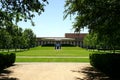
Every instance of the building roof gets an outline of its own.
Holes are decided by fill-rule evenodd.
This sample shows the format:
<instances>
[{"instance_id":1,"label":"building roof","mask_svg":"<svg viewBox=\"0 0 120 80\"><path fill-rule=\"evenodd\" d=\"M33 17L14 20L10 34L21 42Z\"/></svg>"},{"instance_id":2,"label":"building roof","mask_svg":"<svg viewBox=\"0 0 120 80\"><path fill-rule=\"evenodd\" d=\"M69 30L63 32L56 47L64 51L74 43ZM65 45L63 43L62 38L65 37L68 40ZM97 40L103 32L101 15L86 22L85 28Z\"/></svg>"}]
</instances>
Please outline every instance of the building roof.
<instances>
[{"instance_id":1,"label":"building roof","mask_svg":"<svg viewBox=\"0 0 120 80\"><path fill-rule=\"evenodd\" d=\"M84 38L88 33L65 33L65 37L68 38L75 38L73 39L78 38L83 40Z\"/></svg>"},{"instance_id":2,"label":"building roof","mask_svg":"<svg viewBox=\"0 0 120 80\"><path fill-rule=\"evenodd\" d=\"M37 37L38 42L40 40L52 40L56 41L67 40L77 40L75 39L83 40L84 38L88 33L79 33L81 34L77 33L65 33L65 37Z\"/></svg>"},{"instance_id":3,"label":"building roof","mask_svg":"<svg viewBox=\"0 0 120 80\"><path fill-rule=\"evenodd\" d=\"M53 40L57 41L66 40L75 40L73 38L69 38L61 37L39 37L39 39L44 40Z\"/></svg>"}]
</instances>

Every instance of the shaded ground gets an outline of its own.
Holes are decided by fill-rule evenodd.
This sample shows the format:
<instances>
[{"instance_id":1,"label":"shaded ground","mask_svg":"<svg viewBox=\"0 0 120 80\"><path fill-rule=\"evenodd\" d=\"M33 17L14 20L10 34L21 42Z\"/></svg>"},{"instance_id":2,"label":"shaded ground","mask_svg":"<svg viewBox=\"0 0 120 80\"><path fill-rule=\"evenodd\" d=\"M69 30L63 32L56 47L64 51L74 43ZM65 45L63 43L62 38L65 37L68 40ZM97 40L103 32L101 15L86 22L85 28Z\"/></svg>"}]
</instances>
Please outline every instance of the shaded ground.
<instances>
[{"instance_id":1,"label":"shaded ground","mask_svg":"<svg viewBox=\"0 0 120 80\"><path fill-rule=\"evenodd\" d=\"M109 78L104 75L104 74L99 72L92 67L91 67L89 63L16 63L15 66L13 66L3 71L0 75L0 80L110 80Z\"/></svg>"},{"instance_id":2,"label":"shaded ground","mask_svg":"<svg viewBox=\"0 0 120 80\"><path fill-rule=\"evenodd\" d=\"M115 79L111 79L103 73L102 73L94 68L92 67L85 67L81 70L76 71L74 70L72 71L80 74L83 73L85 74L85 77L84 78L76 77L76 80L113 80Z\"/></svg>"},{"instance_id":3,"label":"shaded ground","mask_svg":"<svg viewBox=\"0 0 120 80\"><path fill-rule=\"evenodd\" d=\"M13 77L9 77L10 74L13 73L12 70L6 70L8 69L4 70L1 72L0 73L0 80L20 80L18 79Z\"/></svg>"}]
</instances>

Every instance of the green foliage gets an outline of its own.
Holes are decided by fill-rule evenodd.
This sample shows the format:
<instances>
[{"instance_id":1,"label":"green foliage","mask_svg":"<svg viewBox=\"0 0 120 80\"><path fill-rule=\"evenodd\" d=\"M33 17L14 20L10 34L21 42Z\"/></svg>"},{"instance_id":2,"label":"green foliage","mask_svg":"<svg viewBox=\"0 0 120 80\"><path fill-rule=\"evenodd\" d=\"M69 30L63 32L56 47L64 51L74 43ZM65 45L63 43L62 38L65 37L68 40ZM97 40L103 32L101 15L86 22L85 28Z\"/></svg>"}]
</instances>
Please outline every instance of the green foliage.
<instances>
[{"instance_id":1,"label":"green foliage","mask_svg":"<svg viewBox=\"0 0 120 80\"><path fill-rule=\"evenodd\" d=\"M15 61L16 59L16 54L15 53L5 54L0 53L0 71L7 67L11 66L11 64L12 66Z\"/></svg>"},{"instance_id":2,"label":"green foliage","mask_svg":"<svg viewBox=\"0 0 120 80\"><path fill-rule=\"evenodd\" d=\"M16 49L14 50L18 49L25 48L23 49L34 47L36 44L36 37L32 30L30 29L25 29L23 32L22 28L19 27L14 25L15 26L10 26L3 28L0 29L0 49L8 49L8 53L9 51L9 49Z\"/></svg>"},{"instance_id":3,"label":"green foliage","mask_svg":"<svg viewBox=\"0 0 120 80\"><path fill-rule=\"evenodd\" d=\"M54 44L46 44L42 45L42 47L54 47L56 45Z\"/></svg>"},{"instance_id":4,"label":"green foliage","mask_svg":"<svg viewBox=\"0 0 120 80\"><path fill-rule=\"evenodd\" d=\"M68 44L61 44L62 47L76 47L74 45ZM54 44L44 44L46 45L42 45L42 47L54 47L56 45Z\"/></svg>"},{"instance_id":5,"label":"green foliage","mask_svg":"<svg viewBox=\"0 0 120 80\"><path fill-rule=\"evenodd\" d=\"M68 44L63 44L60 46L65 47L76 47L74 45Z\"/></svg>"},{"instance_id":6,"label":"green foliage","mask_svg":"<svg viewBox=\"0 0 120 80\"><path fill-rule=\"evenodd\" d=\"M120 11L120 3L119 5L120 1L118 0L66 0L65 9L65 18L69 15L75 14L76 15L75 22L73 24L74 26L73 27L77 29L78 28L80 29L85 27L89 28L89 32L92 33L98 34L97 35L97 39L100 41L98 42L103 42L101 43L108 46L112 49L115 50L117 46L118 47L120 46L119 42L120 44L120 15L118 14Z\"/></svg>"},{"instance_id":7,"label":"green foliage","mask_svg":"<svg viewBox=\"0 0 120 80\"><path fill-rule=\"evenodd\" d=\"M28 48L33 47L35 46L36 38L36 37L32 31L32 30L29 29L30 33L29 31L30 34L24 35L22 31L22 28L19 28L17 25L18 22L24 20L26 23L28 19L29 20L30 20L32 25L34 26L34 22L31 20L35 17L35 13L37 13L39 16L43 11L44 13L44 8L46 4L48 4L47 0L19 0L0 0L0 47L1 49L5 49L7 48L9 52L10 47L11 48L15 48L15 50L18 48ZM26 36L30 35L29 36L29 37ZM26 30L25 32L27 32Z\"/></svg>"},{"instance_id":8,"label":"green foliage","mask_svg":"<svg viewBox=\"0 0 120 80\"><path fill-rule=\"evenodd\" d=\"M34 26L34 24L32 20L33 17L35 17L35 14L33 13L38 13L39 16L43 11L44 13L44 7L46 4L47 2L48 4L47 0L41 0L43 1L37 0L11 0L13 1L9 0L0 0L0 5L1 3L0 10L0 27L4 26L8 26L10 23L11 25L14 24L14 20L17 24L17 22L24 20L24 21L31 20L32 25Z\"/></svg>"},{"instance_id":9,"label":"green foliage","mask_svg":"<svg viewBox=\"0 0 120 80\"><path fill-rule=\"evenodd\" d=\"M35 35L31 29L25 29L23 33L23 36L24 40L23 40L25 44L23 45L27 47L25 48L29 48L28 49L35 46L36 44L36 36Z\"/></svg>"},{"instance_id":10,"label":"green foliage","mask_svg":"<svg viewBox=\"0 0 120 80\"><path fill-rule=\"evenodd\" d=\"M83 42L85 46L93 47L97 45L97 35L95 34L89 34L84 38Z\"/></svg>"},{"instance_id":11,"label":"green foliage","mask_svg":"<svg viewBox=\"0 0 120 80\"><path fill-rule=\"evenodd\" d=\"M10 46L12 42L12 38L10 34L4 29L0 29L0 48L10 48Z\"/></svg>"},{"instance_id":12,"label":"green foliage","mask_svg":"<svg viewBox=\"0 0 120 80\"><path fill-rule=\"evenodd\" d=\"M90 54L90 64L94 67L106 74L111 77L115 79L119 78L120 74L119 75L120 69L120 54L100 54L96 53L98 54Z\"/></svg>"},{"instance_id":13,"label":"green foliage","mask_svg":"<svg viewBox=\"0 0 120 80\"><path fill-rule=\"evenodd\" d=\"M14 61L15 63L16 58L16 54L14 53L10 53L8 56L7 63L8 68L9 66L13 65Z\"/></svg>"}]
</instances>

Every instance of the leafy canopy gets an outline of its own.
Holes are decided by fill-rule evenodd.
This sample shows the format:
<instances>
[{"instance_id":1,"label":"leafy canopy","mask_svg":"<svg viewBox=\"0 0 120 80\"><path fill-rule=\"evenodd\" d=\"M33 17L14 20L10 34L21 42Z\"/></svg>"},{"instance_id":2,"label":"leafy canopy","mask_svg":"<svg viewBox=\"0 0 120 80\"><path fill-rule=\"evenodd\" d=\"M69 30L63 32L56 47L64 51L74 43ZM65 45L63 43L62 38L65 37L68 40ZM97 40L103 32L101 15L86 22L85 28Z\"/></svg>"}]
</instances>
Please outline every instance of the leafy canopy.
<instances>
[{"instance_id":1,"label":"leafy canopy","mask_svg":"<svg viewBox=\"0 0 120 80\"><path fill-rule=\"evenodd\" d=\"M66 0L65 9L66 7L65 11L65 15L64 18L65 18L69 15L74 14L76 13L77 15L75 24L76 22L77 26L82 27L88 26L90 30L97 31L98 31L98 28L102 26L106 26L105 25L107 26L111 24L111 25L120 23L119 20L120 22L120 13L119 15L120 11L120 3L119 5L120 1L118 0ZM113 23L110 23L111 22Z\"/></svg>"},{"instance_id":2,"label":"leafy canopy","mask_svg":"<svg viewBox=\"0 0 120 80\"><path fill-rule=\"evenodd\" d=\"M43 11L44 13L44 6L48 3L47 0L0 0L0 27L3 27L7 25L13 24L14 22L16 23L23 20L25 21L30 20L33 26L34 26L34 24L32 20L33 17L35 17L35 14L33 13L38 13L39 16Z\"/></svg>"},{"instance_id":3,"label":"leafy canopy","mask_svg":"<svg viewBox=\"0 0 120 80\"><path fill-rule=\"evenodd\" d=\"M89 32L92 33L98 34L97 35L97 36L99 40L100 41L104 41L105 43L106 44L112 47L113 49L116 46L120 46L120 44L117 43L120 43L120 13L119 15L120 11L120 0L66 0L65 9L65 13L64 18L65 18L69 15L75 14L76 16L74 24L74 27L78 28L82 28L87 27L89 28Z\"/></svg>"}]
</instances>

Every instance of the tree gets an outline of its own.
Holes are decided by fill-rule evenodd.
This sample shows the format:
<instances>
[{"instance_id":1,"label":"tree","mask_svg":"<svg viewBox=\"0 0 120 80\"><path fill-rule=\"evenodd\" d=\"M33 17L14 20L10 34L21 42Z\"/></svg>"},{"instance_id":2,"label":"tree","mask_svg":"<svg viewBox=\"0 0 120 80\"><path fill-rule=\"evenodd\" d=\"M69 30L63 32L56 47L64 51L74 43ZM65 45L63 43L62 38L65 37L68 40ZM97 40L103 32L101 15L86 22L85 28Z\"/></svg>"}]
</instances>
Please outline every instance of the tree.
<instances>
[{"instance_id":1,"label":"tree","mask_svg":"<svg viewBox=\"0 0 120 80\"><path fill-rule=\"evenodd\" d=\"M0 48L3 49L8 49L8 53L9 51L9 50L11 47L12 42L12 38L10 34L3 28L4 29L0 29Z\"/></svg>"},{"instance_id":2,"label":"tree","mask_svg":"<svg viewBox=\"0 0 120 80\"><path fill-rule=\"evenodd\" d=\"M97 35L95 34L89 34L84 38L83 42L86 47L90 49L95 49L96 48L98 43L97 40Z\"/></svg>"},{"instance_id":3,"label":"tree","mask_svg":"<svg viewBox=\"0 0 120 80\"><path fill-rule=\"evenodd\" d=\"M113 49L114 53L116 48L116 47L120 46L120 44L117 43L120 43L120 35L119 37L120 33L120 13L119 15L120 11L120 3L119 5L120 1L118 0L66 0L65 9L66 7L65 12L65 17L64 15L65 19L68 15L76 14L75 23L79 28L89 27L87 28L89 28L89 32L92 33L98 34L97 35L98 39L103 42L107 45L109 45L109 47Z\"/></svg>"},{"instance_id":4,"label":"tree","mask_svg":"<svg viewBox=\"0 0 120 80\"><path fill-rule=\"evenodd\" d=\"M36 37L32 30L30 29L25 29L23 33L23 36L25 44L24 44L27 49L28 47L28 49L35 46L36 42Z\"/></svg>"},{"instance_id":5,"label":"tree","mask_svg":"<svg viewBox=\"0 0 120 80\"><path fill-rule=\"evenodd\" d=\"M11 37L10 40L11 38L11 46L10 44L11 47L9 48L14 48L16 52L17 49L24 49L28 48L28 49L35 46L36 44L36 36L31 29L25 29L23 32L22 28L19 27L15 25L11 26L7 26L6 28L1 29L0 34L1 32L0 36L1 35L1 39L0 37L1 41L0 39L1 43L0 41L1 44L4 43L5 40L3 40L7 38L3 37L2 36L5 36L6 31ZM4 45L6 45L5 43Z\"/></svg>"},{"instance_id":6,"label":"tree","mask_svg":"<svg viewBox=\"0 0 120 80\"><path fill-rule=\"evenodd\" d=\"M0 27L8 26L10 24L14 24L14 21L17 25L17 22L24 20L24 21L31 20L32 25L34 26L34 24L32 20L33 17L35 17L35 14L33 13L38 13L39 16L43 11L44 13L44 7L46 4L47 2L48 4L47 0L0 0L0 6L1 4L0 9Z\"/></svg>"},{"instance_id":7,"label":"tree","mask_svg":"<svg viewBox=\"0 0 120 80\"><path fill-rule=\"evenodd\" d=\"M22 29L17 26L17 23L20 21L24 20L26 23L28 19L29 20L30 20L32 25L34 26L34 23L32 19L35 17L35 13L37 13L39 16L43 11L44 13L44 8L46 5L47 4L48 4L47 0L0 0L0 36L1 34L0 41L0 47L2 48L6 48L3 46L7 46L9 45L13 47L11 48L15 48L15 50L18 48L20 48L25 40L23 36ZM35 44L35 39L34 40L32 43L31 41L32 45ZM8 44L5 43L6 39L8 43ZM35 37L35 36L34 34L34 39ZM11 43L12 40L12 45Z\"/></svg>"},{"instance_id":8,"label":"tree","mask_svg":"<svg viewBox=\"0 0 120 80\"><path fill-rule=\"evenodd\" d=\"M4 38L3 37L4 41L3 39L4 43L3 41L4 47L4 48L8 49L8 53L9 51L9 50L11 47L12 41L12 37L9 33L5 31Z\"/></svg>"}]
</instances>

